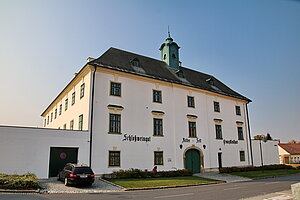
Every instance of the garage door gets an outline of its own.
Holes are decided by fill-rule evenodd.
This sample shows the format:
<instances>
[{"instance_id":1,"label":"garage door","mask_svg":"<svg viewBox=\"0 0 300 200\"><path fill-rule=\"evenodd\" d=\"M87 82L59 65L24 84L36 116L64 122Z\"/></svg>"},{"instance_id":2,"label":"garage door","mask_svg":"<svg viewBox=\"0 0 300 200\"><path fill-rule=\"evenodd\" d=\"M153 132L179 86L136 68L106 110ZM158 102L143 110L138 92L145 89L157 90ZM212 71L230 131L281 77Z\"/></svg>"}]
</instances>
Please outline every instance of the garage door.
<instances>
[{"instance_id":1,"label":"garage door","mask_svg":"<svg viewBox=\"0 0 300 200\"><path fill-rule=\"evenodd\" d=\"M78 148L59 147L50 147L50 153L49 172L49 177L53 177L57 176L60 169L63 169L66 163L77 163L78 159Z\"/></svg>"}]
</instances>

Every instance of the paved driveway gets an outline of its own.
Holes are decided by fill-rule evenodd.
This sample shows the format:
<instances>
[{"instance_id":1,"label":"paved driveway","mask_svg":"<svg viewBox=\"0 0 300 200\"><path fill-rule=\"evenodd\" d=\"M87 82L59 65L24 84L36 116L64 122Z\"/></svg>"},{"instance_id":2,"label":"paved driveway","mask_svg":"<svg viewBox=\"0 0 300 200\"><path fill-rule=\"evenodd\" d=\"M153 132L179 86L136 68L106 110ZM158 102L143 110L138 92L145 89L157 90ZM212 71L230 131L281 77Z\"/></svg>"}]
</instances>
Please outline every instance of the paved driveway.
<instances>
[{"instance_id":1,"label":"paved driveway","mask_svg":"<svg viewBox=\"0 0 300 200\"><path fill-rule=\"evenodd\" d=\"M41 179L39 180L41 188L41 192L50 193L96 193L113 192L122 191L123 188L118 187L107 182L97 177L96 176L95 181L92 186L65 186L63 182L59 181L58 181L56 177L52 178L46 179Z\"/></svg>"},{"instance_id":2,"label":"paved driveway","mask_svg":"<svg viewBox=\"0 0 300 200\"><path fill-rule=\"evenodd\" d=\"M236 176L228 174L225 174L217 172L205 172L207 173L202 173L194 174L194 176L196 176L206 178L217 180L220 180L228 182L226 183L237 182L248 181L253 180L248 178Z\"/></svg>"}]
</instances>

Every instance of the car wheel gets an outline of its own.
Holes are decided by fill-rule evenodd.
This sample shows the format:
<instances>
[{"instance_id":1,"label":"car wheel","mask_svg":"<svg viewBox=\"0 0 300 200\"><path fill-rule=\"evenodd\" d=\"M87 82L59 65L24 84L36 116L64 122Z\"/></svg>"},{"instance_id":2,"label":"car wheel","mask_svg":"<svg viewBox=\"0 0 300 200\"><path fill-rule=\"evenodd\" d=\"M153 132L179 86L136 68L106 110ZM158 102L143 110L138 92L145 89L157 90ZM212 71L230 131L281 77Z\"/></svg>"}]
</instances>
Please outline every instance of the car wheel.
<instances>
[{"instance_id":1,"label":"car wheel","mask_svg":"<svg viewBox=\"0 0 300 200\"><path fill-rule=\"evenodd\" d=\"M64 182L65 186L68 186L69 184L69 182L67 178L65 178Z\"/></svg>"}]
</instances>

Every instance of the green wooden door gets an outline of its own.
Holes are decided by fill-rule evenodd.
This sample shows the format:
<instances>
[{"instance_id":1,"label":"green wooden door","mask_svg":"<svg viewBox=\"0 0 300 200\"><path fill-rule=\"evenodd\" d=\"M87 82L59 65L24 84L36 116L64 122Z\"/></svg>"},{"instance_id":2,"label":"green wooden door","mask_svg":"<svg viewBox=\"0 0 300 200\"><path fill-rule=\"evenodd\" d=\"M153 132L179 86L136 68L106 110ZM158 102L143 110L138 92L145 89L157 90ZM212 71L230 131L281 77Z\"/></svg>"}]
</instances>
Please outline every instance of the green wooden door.
<instances>
[{"instance_id":1,"label":"green wooden door","mask_svg":"<svg viewBox=\"0 0 300 200\"><path fill-rule=\"evenodd\" d=\"M49 172L49 177L54 177L58 175L59 170L63 169L66 163L77 163L78 153L78 148L74 148L58 147L50 147L50 153Z\"/></svg>"},{"instance_id":2,"label":"green wooden door","mask_svg":"<svg viewBox=\"0 0 300 200\"><path fill-rule=\"evenodd\" d=\"M185 155L185 165L186 169L190 170L191 171L194 173L200 173L200 165L201 167L200 158L200 154L198 150L192 149L190 150L188 150Z\"/></svg>"}]
</instances>

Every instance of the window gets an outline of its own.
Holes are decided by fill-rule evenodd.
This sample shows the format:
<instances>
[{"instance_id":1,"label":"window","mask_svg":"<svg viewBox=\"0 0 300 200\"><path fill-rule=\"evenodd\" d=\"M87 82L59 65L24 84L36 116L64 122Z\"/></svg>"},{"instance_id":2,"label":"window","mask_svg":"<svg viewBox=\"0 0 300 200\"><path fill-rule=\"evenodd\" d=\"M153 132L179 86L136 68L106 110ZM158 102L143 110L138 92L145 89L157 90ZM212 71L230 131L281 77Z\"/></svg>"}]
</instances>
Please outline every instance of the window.
<instances>
[{"instance_id":1,"label":"window","mask_svg":"<svg viewBox=\"0 0 300 200\"><path fill-rule=\"evenodd\" d=\"M51 117L50 122L52 122L53 118L53 113L51 113Z\"/></svg>"},{"instance_id":2,"label":"window","mask_svg":"<svg viewBox=\"0 0 300 200\"><path fill-rule=\"evenodd\" d=\"M68 125L64 124L63 127L64 130L66 130L66 126Z\"/></svg>"},{"instance_id":3,"label":"window","mask_svg":"<svg viewBox=\"0 0 300 200\"><path fill-rule=\"evenodd\" d=\"M62 113L62 103L59 108L59 115L63 114Z\"/></svg>"},{"instance_id":4,"label":"window","mask_svg":"<svg viewBox=\"0 0 300 200\"><path fill-rule=\"evenodd\" d=\"M216 124L215 126L216 132L216 139L222 139L222 129L221 125Z\"/></svg>"},{"instance_id":5,"label":"window","mask_svg":"<svg viewBox=\"0 0 300 200\"><path fill-rule=\"evenodd\" d=\"M70 130L73 130L74 128L74 120L71 120L70 123Z\"/></svg>"},{"instance_id":6,"label":"window","mask_svg":"<svg viewBox=\"0 0 300 200\"><path fill-rule=\"evenodd\" d=\"M196 122L189 122L191 121L188 122L189 126L189 137L195 137L193 138L197 137L196 132Z\"/></svg>"},{"instance_id":7,"label":"window","mask_svg":"<svg viewBox=\"0 0 300 200\"><path fill-rule=\"evenodd\" d=\"M55 109L54 116L55 120L57 117L57 109Z\"/></svg>"},{"instance_id":8,"label":"window","mask_svg":"<svg viewBox=\"0 0 300 200\"><path fill-rule=\"evenodd\" d=\"M163 152L161 151L155 151L154 154L154 165L163 165Z\"/></svg>"},{"instance_id":9,"label":"window","mask_svg":"<svg viewBox=\"0 0 300 200\"><path fill-rule=\"evenodd\" d=\"M174 59L176 58L176 57L174 53L172 55L173 60Z\"/></svg>"},{"instance_id":10,"label":"window","mask_svg":"<svg viewBox=\"0 0 300 200\"><path fill-rule=\"evenodd\" d=\"M46 127L46 123L47 121L45 117L44 123L44 127Z\"/></svg>"},{"instance_id":11,"label":"window","mask_svg":"<svg viewBox=\"0 0 300 200\"><path fill-rule=\"evenodd\" d=\"M157 90L153 90L153 102L162 103L162 92Z\"/></svg>"},{"instance_id":12,"label":"window","mask_svg":"<svg viewBox=\"0 0 300 200\"><path fill-rule=\"evenodd\" d=\"M120 166L120 151L109 151L109 166L113 167Z\"/></svg>"},{"instance_id":13,"label":"window","mask_svg":"<svg viewBox=\"0 0 300 200\"><path fill-rule=\"evenodd\" d=\"M245 151L240 151L240 160L241 162L245 161Z\"/></svg>"},{"instance_id":14,"label":"window","mask_svg":"<svg viewBox=\"0 0 300 200\"><path fill-rule=\"evenodd\" d=\"M236 115L241 115L241 110L240 106L235 106L236 111Z\"/></svg>"},{"instance_id":15,"label":"window","mask_svg":"<svg viewBox=\"0 0 300 200\"><path fill-rule=\"evenodd\" d=\"M83 130L83 114L82 114L80 115L79 116L79 121L78 126L78 130Z\"/></svg>"},{"instance_id":16,"label":"window","mask_svg":"<svg viewBox=\"0 0 300 200\"><path fill-rule=\"evenodd\" d=\"M243 128L241 127L237 127L238 133L238 140L244 140L243 132Z\"/></svg>"},{"instance_id":17,"label":"window","mask_svg":"<svg viewBox=\"0 0 300 200\"><path fill-rule=\"evenodd\" d=\"M214 102L214 111L216 112L220 112L220 103L218 102Z\"/></svg>"},{"instance_id":18,"label":"window","mask_svg":"<svg viewBox=\"0 0 300 200\"><path fill-rule=\"evenodd\" d=\"M75 92L73 92L72 95L72 100L71 105L74 105L75 103Z\"/></svg>"},{"instance_id":19,"label":"window","mask_svg":"<svg viewBox=\"0 0 300 200\"><path fill-rule=\"evenodd\" d=\"M194 97L190 96L187 97L188 107L190 107L194 108L195 106Z\"/></svg>"},{"instance_id":20,"label":"window","mask_svg":"<svg viewBox=\"0 0 300 200\"><path fill-rule=\"evenodd\" d=\"M111 84L110 95L117 96L121 96L121 83L111 82Z\"/></svg>"},{"instance_id":21,"label":"window","mask_svg":"<svg viewBox=\"0 0 300 200\"><path fill-rule=\"evenodd\" d=\"M83 83L80 87L80 99L84 97L85 83Z\"/></svg>"},{"instance_id":22,"label":"window","mask_svg":"<svg viewBox=\"0 0 300 200\"><path fill-rule=\"evenodd\" d=\"M49 124L49 116L47 116L47 124Z\"/></svg>"},{"instance_id":23,"label":"window","mask_svg":"<svg viewBox=\"0 0 300 200\"><path fill-rule=\"evenodd\" d=\"M119 114L109 114L109 132L112 133L121 133L121 115Z\"/></svg>"},{"instance_id":24,"label":"window","mask_svg":"<svg viewBox=\"0 0 300 200\"><path fill-rule=\"evenodd\" d=\"M68 108L68 99L66 99L65 102L65 112Z\"/></svg>"},{"instance_id":25,"label":"window","mask_svg":"<svg viewBox=\"0 0 300 200\"><path fill-rule=\"evenodd\" d=\"M153 129L153 135L156 136L163 136L163 123L162 119L160 119L154 118L153 121L154 128Z\"/></svg>"}]
</instances>

